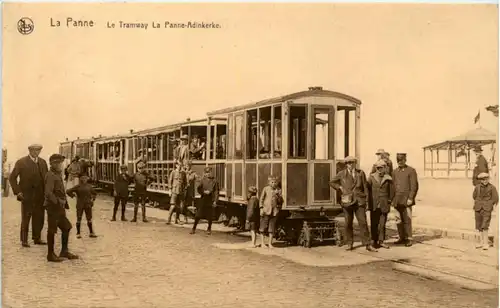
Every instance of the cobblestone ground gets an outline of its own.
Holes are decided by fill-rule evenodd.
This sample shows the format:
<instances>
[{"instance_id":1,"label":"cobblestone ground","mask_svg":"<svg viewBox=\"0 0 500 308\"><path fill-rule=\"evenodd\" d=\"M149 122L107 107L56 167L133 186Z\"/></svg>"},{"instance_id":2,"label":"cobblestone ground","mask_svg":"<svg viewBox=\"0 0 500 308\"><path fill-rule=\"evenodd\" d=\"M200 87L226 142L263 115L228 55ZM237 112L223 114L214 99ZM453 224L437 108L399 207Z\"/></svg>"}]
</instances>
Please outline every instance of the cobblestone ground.
<instances>
[{"instance_id":1,"label":"cobblestone ground","mask_svg":"<svg viewBox=\"0 0 500 308\"><path fill-rule=\"evenodd\" d=\"M83 239L77 240L72 229L70 248L81 256L81 260L58 263L46 263L46 246L20 247L19 240L20 206L13 198L4 198L2 211L3 223L3 278L2 282L4 307L218 307L345 307L497 307L496 291L471 291L443 282L426 280L415 276L393 271L390 261L370 262L353 266L341 266L319 267L302 265L272 255L256 254L243 249L237 250L219 248L243 240L239 237L218 233L208 236L201 232L193 236L189 235L186 229L167 226L161 219L150 219L151 223L110 222L110 204L98 201L94 210L96 232L101 236L90 240L85 224L83 230ZM73 210L67 213L74 223L75 214ZM309 253L314 254L314 248Z\"/></svg>"}]
</instances>

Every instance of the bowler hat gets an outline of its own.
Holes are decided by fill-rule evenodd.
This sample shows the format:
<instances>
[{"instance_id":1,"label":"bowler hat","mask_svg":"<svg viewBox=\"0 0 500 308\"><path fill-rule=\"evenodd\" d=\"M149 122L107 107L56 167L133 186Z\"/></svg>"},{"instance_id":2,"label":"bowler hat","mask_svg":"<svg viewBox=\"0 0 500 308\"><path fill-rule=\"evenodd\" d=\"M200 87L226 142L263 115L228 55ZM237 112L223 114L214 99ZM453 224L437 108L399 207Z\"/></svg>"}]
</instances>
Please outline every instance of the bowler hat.
<instances>
[{"instance_id":1,"label":"bowler hat","mask_svg":"<svg viewBox=\"0 0 500 308\"><path fill-rule=\"evenodd\" d=\"M66 159L65 158L63 155L59 154L52 154L49 158L49 162L51 163L55 163L62 162Z\"/></svg>"}]
</instances>

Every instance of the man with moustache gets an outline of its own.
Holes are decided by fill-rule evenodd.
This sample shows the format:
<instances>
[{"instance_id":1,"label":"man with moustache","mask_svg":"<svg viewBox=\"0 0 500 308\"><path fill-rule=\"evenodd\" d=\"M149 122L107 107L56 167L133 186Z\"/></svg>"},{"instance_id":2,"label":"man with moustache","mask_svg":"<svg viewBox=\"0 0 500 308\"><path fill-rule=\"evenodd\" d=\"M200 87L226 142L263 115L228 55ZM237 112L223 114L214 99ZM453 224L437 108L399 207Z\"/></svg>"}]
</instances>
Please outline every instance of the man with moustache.
<instances>
[{"instance_id":1,"label":"man with moustache","mask_svg":"<svg viewBox=\"0 0 500 308\"><path fill-rule=\"evenodd\" d=\"M406 164L406 160L407 156L406 153L398 153L396 158L398 166L393 172L392 176L395 190L395 195L393 201L393 205L399 213L401 218L401 222L397 226L399 236L399 240L394 243L396 244L404 244L408 247L412 246L412 208L415 204L415 200L419 187L417 174L415 169Z\"/></svg>"},{"instance_id":2,"label":"man with moustache","mask_svg":"<svg viewBox=\"0 0 500 308\"><path fill-rule=\"evenodd\" d=\"M44 185L45 177L48 171L48 166L45 160L39 157L41 151L43 147L39 144L33 144L28 147L29 154L16 162L13 170L9 177L9 181L14 194L17 196L17 200L21 202L21 211L22 215L20 237L21 242L23 247L30 247L28 240L29 227L30 219L32 222L32 235L35 245L46 245L46 242L42 241L41 234L44 225L45 215L45 210L43 206L44 200Z\"/></svg>"}]
</instances>

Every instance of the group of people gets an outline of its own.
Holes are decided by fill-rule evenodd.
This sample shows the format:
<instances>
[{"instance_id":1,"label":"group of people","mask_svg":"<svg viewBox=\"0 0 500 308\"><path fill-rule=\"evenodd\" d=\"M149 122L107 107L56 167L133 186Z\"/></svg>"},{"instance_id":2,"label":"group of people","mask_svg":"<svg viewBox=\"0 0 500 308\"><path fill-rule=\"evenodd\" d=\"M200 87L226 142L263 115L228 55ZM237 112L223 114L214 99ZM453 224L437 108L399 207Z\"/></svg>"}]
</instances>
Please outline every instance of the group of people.
<instances>
[{"instance_id":1,"label":"group of people","mask_svg":"<svg viewBox=\"0 0 500 308\"><path fill-rule=\"evenodd\" d=\"M388 215L393 206L399 214L400 219L398 226L399 239L395 244L403 244L408 247L412 246L412 208L415 204L419 186L417 173L415 169L407 165L407 153L398 153L396 157L398 167L394 169L387 153L381 148L376 154L378 158L368 178L363 170L356 168L356 158L349 156L344 159L345 168L338 173L329 184L340 193L345 220L345 236L348 250L353 250L353 221L356 216L360 230L361 241L368 251L377 251L377 248L390 248L385 242L386 226ZM370 211L370 221L371 225L369 231L366 211Z\"/></svg>"}]
</instances>

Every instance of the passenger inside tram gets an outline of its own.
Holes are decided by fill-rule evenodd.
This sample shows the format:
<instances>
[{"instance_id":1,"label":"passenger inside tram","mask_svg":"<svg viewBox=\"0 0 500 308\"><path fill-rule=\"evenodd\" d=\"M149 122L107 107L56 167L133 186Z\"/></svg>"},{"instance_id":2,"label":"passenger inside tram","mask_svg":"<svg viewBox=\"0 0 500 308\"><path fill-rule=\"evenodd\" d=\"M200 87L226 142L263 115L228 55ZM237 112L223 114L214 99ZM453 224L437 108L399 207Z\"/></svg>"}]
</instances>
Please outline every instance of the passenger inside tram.
<instances>
[{"instance_id":1,"label":"passenger inside tram","mask_svg":"<svg viewBox=\"0 0 500 308\"><path fill-rule=\"evenodd\" d=\"M206 146L205 142L198 137L198 135L193 135L191 140L190 149L191 159L196 160L200 160L204 159L205 156Z\"/></svg>"}]
</instances>

